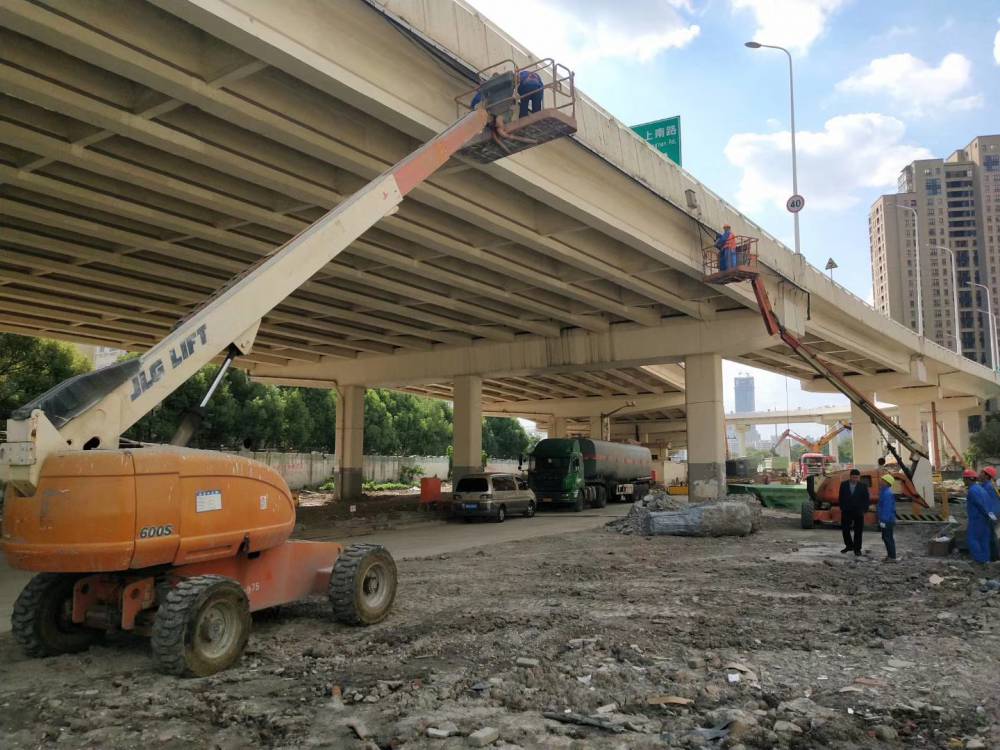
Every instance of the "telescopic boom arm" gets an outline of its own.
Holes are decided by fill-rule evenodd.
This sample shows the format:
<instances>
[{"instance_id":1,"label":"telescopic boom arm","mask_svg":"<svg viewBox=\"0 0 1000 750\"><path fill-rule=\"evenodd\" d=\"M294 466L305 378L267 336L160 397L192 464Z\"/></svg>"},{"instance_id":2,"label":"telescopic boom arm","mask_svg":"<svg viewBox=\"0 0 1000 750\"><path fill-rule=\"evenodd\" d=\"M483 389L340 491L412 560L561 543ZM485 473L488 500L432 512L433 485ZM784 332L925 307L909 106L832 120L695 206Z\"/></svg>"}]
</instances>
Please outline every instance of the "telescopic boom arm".
<instances>
[{"instance_id":1,"label":"telescopic boom arm","mask_svg":"<svg viewBox=\"0 0 1000 750\"><path fill-rule=\"evenodd\" d=\"M0 463L8 480L23 494L33 494L44 459L55 451L118 447L119 436L230 345L244 355L250 351L262 318L382 218L394 213L402 199L484 129L492 117L481 107L470 112L374 180L232 282L173 329L170 334L139 358L68 380L15 412L8 422L7 443L0 447Z\"/></svg>"}]
</instances>

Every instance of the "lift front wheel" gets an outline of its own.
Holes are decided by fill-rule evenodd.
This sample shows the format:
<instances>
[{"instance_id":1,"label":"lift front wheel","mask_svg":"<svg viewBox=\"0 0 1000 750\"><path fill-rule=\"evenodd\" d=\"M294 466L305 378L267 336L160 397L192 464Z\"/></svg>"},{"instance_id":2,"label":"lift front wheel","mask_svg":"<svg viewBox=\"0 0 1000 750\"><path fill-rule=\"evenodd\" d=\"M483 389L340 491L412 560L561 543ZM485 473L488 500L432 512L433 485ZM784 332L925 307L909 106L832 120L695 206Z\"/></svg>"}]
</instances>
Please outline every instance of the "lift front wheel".
<instances>
[{"instance_id":1,"label":"lift front wheel","mask_svg":"<svg viewBox=\"0 0 1000 750\"><path fill-rule=\"evenodd\" d=\"M813 503L809 501L804 501L801 507L801 528L806 529L810 529L814 527L814 507Z\"/></svg>"},{"instance_id":2,"label":"lift front wheel","mask_svg":"<svg viewBox=\"0 0 1000 750\"><path fill-rule=\"evenodd\" d=\"M207 676L228 668L239 660L248 640L251 624L248 598L238 581L218 575L204 575L183 580L168 593L157 612L153 627L152 644L153 655L159 669L169 675Z\"/></svg>"},{"instance_id":3,"label":"lift front wheel","mask_svg":"<svg viewBox=\"0 0 1000 750\"><path fill-rule=\"evenodd\" d=\"M74 624L71 618L74 585L79 576L66 574L42 573L33 577L21 592L16 601L11 618L12 631L15 639L27 656L35 658L84 651L101 635L100 631Z\"/></svg>"},{"instance_id":4,"label":"lift front wheel","mask_svg":"<svg viewBox=\"0 0 1000 750\"><path fill-rule=\"evenodd\" d=\"M344 623L355 625L371 625L382 621L388 614L395 597L397 586L397 574L395 562L389 552L382 545L356 544L345 549L335 563L330 582L329 595L335 618Z\"/></svg>"}]
</instances>

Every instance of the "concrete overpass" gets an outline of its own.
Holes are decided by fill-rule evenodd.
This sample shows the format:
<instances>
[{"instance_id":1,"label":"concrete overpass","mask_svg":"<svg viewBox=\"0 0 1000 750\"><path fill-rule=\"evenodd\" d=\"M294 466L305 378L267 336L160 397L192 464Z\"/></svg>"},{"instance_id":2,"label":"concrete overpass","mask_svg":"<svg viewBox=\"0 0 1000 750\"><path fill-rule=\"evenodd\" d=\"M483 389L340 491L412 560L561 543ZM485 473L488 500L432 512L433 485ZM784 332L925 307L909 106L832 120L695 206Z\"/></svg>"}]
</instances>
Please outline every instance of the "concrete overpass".
<instances>
[{"instance_id":1,"label":"concrete overpass","mask_svg":"<svg viewBox=\"0 0 1000 750\"><path fill-rule=\"evenodd\" d=\"M360 481L364 388L382 385L454 399L456 470L478 465L482 413L546 415L558 430L634 401L652 418L687 418L692 494L709 497L722 487L724 450L721 357L810 381L812 374L776 340L765 335L748 286L711 287L701 283L702 224L758 237L770 293L781 320L832 363L883 400L938 401L943 411L997 394L997 375L895 324L840 287L655 151L593 101L583 96L577 105L578 135L485 167L455 161L266 318L246 367L261 381L339 389L338 443L342 487L349 491ZM136 0L126 6L107 0L73 4L8 0L0 8L0 212L0 329L135 350L146 348L232 276L280 244L457 117L454 96L469 88L472 71L507 58L523 63L534 56L462 2L451 0L294 0ZM859 461L874 449L870 425L855 429ZM673 378L647 377L651 365L673 365Z\"/></svg>"}]
</instances>

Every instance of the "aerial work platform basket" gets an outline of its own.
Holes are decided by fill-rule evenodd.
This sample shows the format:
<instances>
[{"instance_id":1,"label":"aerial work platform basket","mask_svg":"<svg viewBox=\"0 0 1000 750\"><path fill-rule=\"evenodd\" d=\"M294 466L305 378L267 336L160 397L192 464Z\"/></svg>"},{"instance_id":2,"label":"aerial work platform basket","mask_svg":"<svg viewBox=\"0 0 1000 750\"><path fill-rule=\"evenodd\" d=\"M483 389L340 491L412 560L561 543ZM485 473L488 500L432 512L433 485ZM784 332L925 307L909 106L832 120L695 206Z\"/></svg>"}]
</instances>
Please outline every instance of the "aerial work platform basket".
<instances>
[{"instance_id":1,"label":"aerial work platform basket","mask_svg":"<svg viewBox=\"0 0 1000 750\"><path fill-rule=\"evenodd\" d=\"M703 269L706 282L717 284L726 284L750 280L758 275L757 258L757 238L745 236L736 236L735 248L719 250L713 245L703 247Z\"/></svg>"},{"instance_id":2,"label":"aerial work platform basket","mask_svg":"<svg viewBox=\"0 0 1000 750\"><path fill-rule=\"evenodd\" d=\"M513 60L505 60L477 72L482 84L455 97L459 115L483 106L490 115L488 124L480 134L471 139L457 155L479 163L489 163L541 144L576 132L575 108L576 98L573 72L548 57L518 68Z\"/></svg>"}]
</instances>

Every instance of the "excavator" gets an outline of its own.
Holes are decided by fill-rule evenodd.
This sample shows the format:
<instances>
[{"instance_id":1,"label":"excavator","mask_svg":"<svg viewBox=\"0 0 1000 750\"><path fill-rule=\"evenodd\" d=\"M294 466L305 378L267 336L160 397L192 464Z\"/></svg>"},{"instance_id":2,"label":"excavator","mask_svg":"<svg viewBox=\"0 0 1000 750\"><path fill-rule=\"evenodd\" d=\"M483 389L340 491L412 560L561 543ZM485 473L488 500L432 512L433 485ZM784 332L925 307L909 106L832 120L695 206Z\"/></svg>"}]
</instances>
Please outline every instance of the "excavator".
<instances>
[{"instance_id":1,"label":"excavator","mask_svg":"<svg viewBox=\"0 0 1000 750\"><path fill-rule=\"evenodd\" d=\"M871 420L886 438L885 443L901 470L894 475L900 489L899 496L917 508L930 509L933 498L929 450L914 439L897 423L878 408L876 404L855 388L817 353L784 327L774 311L758 264L757 237L737 236L734 249L720 251L712 245L703 248L704 281L722 285L750 281L768 335L776 335L813 371L828 382ZM815 475L807 478L809 500L802 505L801 522L802 528L812 528L816 522L840 522L838 497L839 483L848 476L846 470L824 476L817 487ZM869 488L870 496L876 502L879 488L880 469L862 469L862 480ZM940 516L921 512L907 516L905 520L940 522ZM893 439L910 454L910 464L905 463L894 445ZM875 517L873 512L865 523L874 523ZM723 260L720 256L722 251L731 255Z\"/></svg>"},{"instance_id":2,"label":"excavator","mask_svg":"<svg viewBox=\"0 0 1000 750\"><path fill-rule=\"evenodd\" d=\"M142 355L65 381L12 413L7 425L7 442L0 447L0 471L6 482L2 546L11 567L37 573L19 594L12 617L13 636L29 657L84 651L103 631L126 631L150 636L154 664L168 674L204 676L228 668L240 658L250 635L250 613L318 594L328 596L337 621L366 626L387 618L397 590L396 566L389 552L377 544L343 545L290 539L297 514L292 494L279 473L247 458L184 448L192 428L182 426L171 445L121 446L122 434L205 365L224 355L224 362L203 406L236 356L250 354L261 319L381 219L395 212L405 197L453 157L483 164L576 132L574 74L548 58L525 67L546 78L543 109L519 118L518 67L510 59L479 73L476 87L457 101L464 113L449 127L363 187L287 243L252 265L180 322L161 340ZM470 95L480 92L475 108Z\"/></svg>"}]
</instances>

